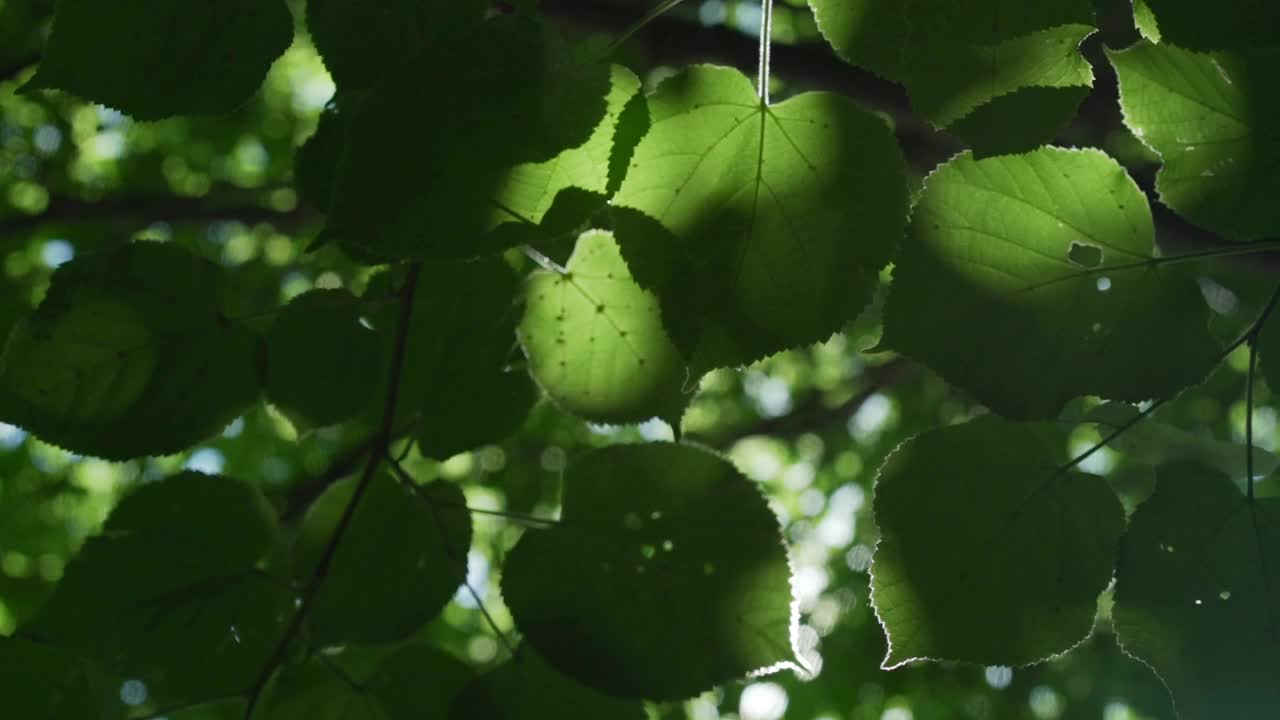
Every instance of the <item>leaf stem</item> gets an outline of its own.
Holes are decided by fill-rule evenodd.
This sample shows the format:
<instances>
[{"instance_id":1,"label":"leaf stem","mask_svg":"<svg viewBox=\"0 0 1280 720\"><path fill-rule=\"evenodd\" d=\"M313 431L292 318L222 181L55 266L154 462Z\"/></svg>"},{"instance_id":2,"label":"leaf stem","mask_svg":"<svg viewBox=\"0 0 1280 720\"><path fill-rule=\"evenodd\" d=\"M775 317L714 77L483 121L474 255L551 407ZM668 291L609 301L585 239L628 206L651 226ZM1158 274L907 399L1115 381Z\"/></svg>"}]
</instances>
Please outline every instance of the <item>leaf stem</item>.
<instances>
[{"instance_id":1,"label":"leaf stem","mask_svg":"<svg viewBox=\"0 0 1280 720\"><path fill-rule=\"evenodd\" d=\"M1141 411L1134 417L1117 426L1084 452L1074 457L1056 470L1055 475L1060 475L1074 468L1108 445L1121 435L1150 416L1169 399L1165 398L1153 402L1149 407Z\"/></svg>"},{"instance_id":2,"label":"leaf stem","mask_svg":"<svg viewBox=\"0 0 1280 720\"><path fill-rule=\"evenodd\" d=\"M613 54L616 50L634 35L645 27L651 22L680 4L684 0L664 0L621 33L610 43L605 52L606 57Z\"/></svg>"},{"instance_id":3,"label":"leaf stem","mask_svg":"<svg viewBox=\"0 0 1280 720\"><path fill-rule=\"evenodd\" d=\"M771 57L771 39L773 19L773 0L761 0L761 15L759 58L757 90L762 106L768 106L770 102L769 92Z\"/></svg>"},{"instance_id":4,"label":"leaf stem","mask_svg":"<svg viewBox=\"0 0 1280 720\"><path fill-rule=\"evenodd\" d=\"M1257 345L1261 332L1280 299L1280 286L1277 286L1264 309L1246 334L1246 340L1249 350L1246 384L1246 415L1245 444L1247 484L1247 498L1251 507L1255 501L1255 481L1253 447L1253 430L1254 388L1256 376L1257 354Z\"/></svg>"},{"instance_id":5,"label":"leaf stem","mask_svg":"<svg viewBox=\"0 0 1280 720\"><path fill-rule=\"evenodd\" d=\"M277 668L283 663L293 642L299 635L320 588L327 576L328 570L349 527L355 512L372 481L383 457L389 455L389 448L392 438L416 291L421 265L416 263L410 265L400 297L400 314L394 351L391 360L389 385L380 429L375 436L362 474L299 598L298 607L284 633L249 691L244 719L251 718L264 689Z\"/></svg>"}]
</instances>

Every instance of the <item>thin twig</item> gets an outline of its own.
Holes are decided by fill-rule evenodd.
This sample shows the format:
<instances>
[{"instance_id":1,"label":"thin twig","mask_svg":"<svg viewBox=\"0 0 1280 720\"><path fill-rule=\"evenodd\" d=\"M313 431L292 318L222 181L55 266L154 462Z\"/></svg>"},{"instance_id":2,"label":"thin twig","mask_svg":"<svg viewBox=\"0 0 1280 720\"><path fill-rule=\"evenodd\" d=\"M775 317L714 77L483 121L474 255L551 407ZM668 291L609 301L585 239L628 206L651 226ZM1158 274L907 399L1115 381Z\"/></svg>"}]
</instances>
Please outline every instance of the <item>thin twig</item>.
<instances>
[{"instance_id":1,"label":"thin twig","mask_svg":"<svg viewBox=\"0 0 1280 720\"><path fill-rule=\"evenodd\" d=\"M644 28L651 22L680 4L684 0L664 0L618 35L606 50L606 56L612 55L615 51L635 34Z\"/></svg>"},{"instance_id":2,"label":"thin twig","mask_svg":"<svg viewBox=\"0 0 1280 720\"><path fill-rule=\"evenodd\" d=\"M471 584L468 577L468 563L463 559L459 559L450 544L436 510L436 501L427 495L423 488L415 482L411 475L392 458L388 457L389 465L394 475L418 497L425 503L432 516L432 520L447 558L461 571L463 585L471 596L484 619L511 656L515 656L515 646L501 629L485 605L482 598Z\"/></svg>"},{"instance_id":3,"label":"thin twig","mask_svg":"<svg viewBox=\"0 0 1280 720\"><path fill-rule=\"evenodd\" d=\"M284 660L290 647L299 634L359 504L371 484L383 457L387 455L392 436L412 316L415 293L421 266L416 263L409 268L402 293L400 314L395 345L391 360L389 383L381 426L376 435L363 472L324 550L300 596L298 606L289 625L248 693L249 699L244 715L246 720L251 717L264 688L276 669Z\"/></svg>"}]
</instances>

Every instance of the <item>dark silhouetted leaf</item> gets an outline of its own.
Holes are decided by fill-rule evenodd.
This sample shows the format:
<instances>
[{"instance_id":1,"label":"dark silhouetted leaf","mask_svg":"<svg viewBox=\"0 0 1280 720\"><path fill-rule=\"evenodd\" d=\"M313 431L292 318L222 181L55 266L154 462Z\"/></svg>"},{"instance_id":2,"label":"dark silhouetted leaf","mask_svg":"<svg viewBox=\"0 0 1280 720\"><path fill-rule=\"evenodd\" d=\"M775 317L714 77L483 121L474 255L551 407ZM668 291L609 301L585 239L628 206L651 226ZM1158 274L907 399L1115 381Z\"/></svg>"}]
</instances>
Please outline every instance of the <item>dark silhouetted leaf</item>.
<instances>
[{"instance_id":1,"label":"dark silhouetted leaf","mask_svg":"<svg viewBox=\"0 0 1280 720\"><path fill-rule=\"evenodd\" d=\"M467 554L471 543L471 521L460 489L441 480L416 490L402 485L387 473L375 476L353 517L316 596L310 615L311 635L318 645L389 642L407 637L439 614L465 578ZM357 478L350 478L330 487L307 512L297 546L298 570L302 577L309 577L350 500Z\"/></svg>"},{"instance_id":2,"label":"dark silhouetted leaf","mask_svg":"<svg viewBox=\"0 0 1280 720\"><path fill-rule=\"evenodd\" d=\"M0 637L0 689L0 694L7 706L6 714L30 720L121 720L125 717L124 708L117 696L118 681L109 681L106 675L91 665L57 649L19 639Z\"/></svg>"},{"instance_id":3,"label":"dark silhouetted leaf","mask_svg":"<svg viewBox=\"0 0 1280 720\"><path fill-rule=\"evenodd\" d=\"M238 693L248 688L273 650L293 606L287 583L258 569L274 542L277 530L272 509L255 489L235 479L186 472L143 487L124 499L111 514L101 535L91 538L65 572L52 597L22 634L93 657L121 677L142 679L155 697L174 696L189 702Z\"/></svg>"},{"instance_id":4,"label":"dark silhouetted leaf","mask_svg":"<svg viewBox=\"0 0 1280 720\"><path fill-rule=\"evenodd\" d=\"M457 698L448 717L452 720L539 720L544 717L560 720L642 720L647 716L641 702L616 699L593 691L558 673L528 648L521 648L514 658L468 685Z\"/></svg>"},{"instance_id":5,"label":"dark silhouetted leaf","mask_svg":"<svg viewBox=\"0 0 1280 720\"><path fill-rule=\"evenodd\" d=\"M58 88L122 111L144 121L180 114L218 114L235 109L255 92L273 61L291 44L294 24L285 3L280 0L229 0L213 3L202 0L134 0L126 4L105 4L91 0L59 0L51 34L38 71L26 88Z\"/></svg>"},{"instance_id":6,"label":"dark silhouetted leaf","mask_svg":"<svg viewBox=\"0 0 1280 720\"><path fill-rule=\"evenodd\" d=\"M410 426L424 455L442 460L460 452L503 440L520 427L536 397L536 389L525 371L508 366L516 351L515 327L519 314L515 302L520 280L507 264L495 258L469 262L426 264L422 269L412 317L398 412L404 425ZM384 303L376 322L388 353L394 345L398 308ZM371 285L366 298L387 297L390 278L385 276ZM380 417L385 391L376 392L374 412Z\"/></svg>"},{"instance_id":7,"label":"dark silhouetted leaf","mask_svg":"<svg viewBox=\"0 0 1280 720\"><path fill-rule=\"evenodd\" d=\"M0 359L0 420L25 427L50 442L76 452L114 459L175 453L219 431L257 398L262 384L261 340L242 324L223 315L225 279L220 268L171 245L141 242L103 253L83 256L59 268L39 310L16 326Z\"/></svg>"},{"instance_id":8,"label":"dark silhouetted leaf","mask_svg":"<svg viewBox=\"0 0 1280 720\"><path fill-rule=\"evenodd\" d=\"M978 111L982 113L955 126L962 138L972 144L978 156L1029 150L1047 141L1068 122L1093 81L1091 69L1079 52L1080 43L1093 31L1093 6L1088 0L1057 2L1024 2L1020 0L983 0L962 4L941 0L904 3L891 0L811 0L822 33L844 59L906 86L914 107L939 127L948 127ZM998 133L996 126L1010 130L1007 134Z\"/></svg>"},{"instance_id":9,"label":"dark silhouetted leaf","mask_svg":"<svg viewBox=\"0 0 1280 720\"><path fill-rule=\"evenodd\" d=\"M386 365L376 333L362 324L356 298L345 290L313 290L293 299L276 319L267 338L268 361L266 379L266 398L304 425L321 426L339 422L358 415L375 393Z\"/></svg>"},{"instance_id":10,"label":"dark silhouetted leaf","mask_svg":"<svg viewBox=\"0 0 1280 720\"><path fill-rule=\"evenodd\" d=\"M1240 720L1268 717L1280 706L1280 590L1273 583L1280 568L1276 553L1280 551L1280 499L1259 500L1252 508L1227 478L1217 472L1183 464L1161 469L1154 494L1136 510L1121 544L1113 616L1116 633L1123 649L1151 666L1168 686L1180 719Z\"/></svg>"},{"instance_id":11,"label":"dark silhouetted leaf","mask_svg":"<svg viewBox=\"0 0 1280 720\"><path fill-rule=\"evenodd\" d=\"M507 558L502 594L527 641L555 668L596 689L620 697L673 700L691 697L716 685L751 673L784 667L795 659L792 640L798 619L792 601L788 558L775 518L758 489L715 453L686 445L651 444L608 447L578 458L565 475L563 522L550 530L528 531Z\"/></svg>"},{"instance_id":12,"label":"dark silhouetted leaf","mask_svg":"<svg viewBox=\"0 0 1280 720\"><path fill-rule=\"evenodd\" d=\"M516 166L552 161L564 151L588 144L587 159L600 154L591 137L606 116L610 79L608 66L575 56L550 30L527 18L504 15L456 33L388 75L355 110L345 153L336 172L328 231L364 254L390 259L471 257L503 250L507 243L485 238L495 224L518 220L502 209L500 199L515 192L512 182L528 186L533 169ZM551 182L559 166L555 161L534 173L538 182ZM533 196L518 192L519 202L551 203L555 194ZM604 148L598 175L608 180L608 150Z\"/></svg>"},{"instance_id":13,"label":"dark silhouetted leaf","mask_svg":"<svg viewBox=\"0 0 1280 720\"><path fill-rule=\"evenodd\" d=\"M1280 25L1280 5L1271 2L1255 0L1223 0L1210 6L1196 0L1135 0L1135 13L1140 28L1147 37L1181 47L1199 50L1209 50L1258 46L1280 46L1280 35L1275 31Z\"/></svg>"},{"instance_id":14,"label":"dark silhouetted leaf","mask_svg":"<svg viewBox=\"0 0 1280 720\"><path fill-rule=\"evenodd\" d=\"M1117 542L1124 528L1124 509L1101 477L1061 469L1065 461L1066 436L1049 424L1020 425L989 415L968 423L926 432L905 443L887 459L876 480L874 510L881 536L871 567L873 604L890 642L883 666L890 669L918 659L952 660L993 665L1026 665L1066 651L1084 639L1093 627L1098 597L1111 579Z\"/></svg>"}]
</instances>

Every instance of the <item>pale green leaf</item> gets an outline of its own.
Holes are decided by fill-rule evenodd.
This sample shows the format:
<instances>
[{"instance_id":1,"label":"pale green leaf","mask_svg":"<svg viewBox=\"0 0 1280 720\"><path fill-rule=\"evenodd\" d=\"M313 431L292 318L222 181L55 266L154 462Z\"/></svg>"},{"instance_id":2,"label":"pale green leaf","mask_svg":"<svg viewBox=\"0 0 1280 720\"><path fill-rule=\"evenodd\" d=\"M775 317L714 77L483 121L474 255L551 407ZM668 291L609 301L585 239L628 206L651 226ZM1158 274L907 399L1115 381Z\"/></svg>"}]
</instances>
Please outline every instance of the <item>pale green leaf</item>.
<instances>
[{"instance_id":1,"label":"pale green leaf","mask_svg":"<svg viewBox=\"0 0 1280 720\"><path fill-rule=\"evenodd\" d=\"M180 114L213 114L229 112L246 101L257 90L273 61L287 49L293 37L293 21L283 0L228 0L216 3L199 0L136 0L126 3L104 3L93 0L60 0L41 64L27 88L58 88L122 111L144 121Z\"/></svg>"},{"instance_id":2,"label":"pale green leaf","mask_svg":"<svg viewBox=\"0 0 1280 720\"><path fill-rule=\"evenodd\" d=\"M908 237L897 261L885 311L884 346L913 357L999 413L1016 418L1051 418L1072 397L1092 395L1135 402L1165 396L1203 379L1218 361L1219 350L1208 330L1208 310L1195 279L1176 266L1155 263L1154 231L1148 202L1124 169L1099 151L1046 148L1029 154L977 160L965 153L930 174L914 211Z\"/></svg>"},{"instance_id":3,"label":"pale green leaf","mask_svg":"<svg viewBox=\"0 0 1280 720\"><path fill-rule=\"evenodd\" d=\"M688 374L682 360L663 328L657 299L634 282L611 233L594 231L581 235L564 274L539 270L528 279L525 291L525 314L518 331L533 375L548 395L566 408L590 421L609 423L640 422L656 415L677 424L688 399L683 391Z\"/></svg>"},{"instance_id":4,"label":"pale green leaf","mask_svg":"<svg viewBox=\"0 0 1280 720\"><path fill-rule=\"evenodd\" d=\"M1126 50L1107 53L1118 74L1125 122L1135 135L1162 157L1163 165L1157 178L1157 189L1163 202L1192 221L1214 232L1244 240L1280 235L1280 219L1274 211L1275 198L1280 194L1280 139L1274 131L1275 119L1280 113L1280 100L1274 90L1276 78L1280 75L1280 49L1204 55L1167 45L1141 42Z\"/></svg>"},{"instance_id":5,"label":"pale green leaf","mask_svg":"<svg viewBox=\"0 0 1280 720\"><path fill-rule=\"evenodd\" d=\"M1116 633L1123 649L1151 666L1169 689L1179 716L1185 720L1243 720L1271 716L1280 705L1280 587L1272 585L1280 572L1280 499L1259 500L1252 506L1224 475L1192 465L1176 465L1161 469L1154 494L1134 513L1120 549L1113 616Z\"/></svg>"},{"instance_id":6,"label":"pale green leaf","mask_svg":"<svg viewBox=\"0 0 1280 720\"><path fill-rule=\"evenodd\" d=\"M890 642L883 666L890 669L920 659L961 661L989 665L1026 665L1069 650L1091 632L1099 595L1111 579L1116 545L1125 525L1122 506L1101 477L1064 470L1066 436L1048 424L1024 425L989 416L965 424L929 431L910 440L888 457L876 480L874 510L881 536L872 562L871 600Z\"/></svg>"},{"instance_id":7,"label":"pale green leaf","mask_svg":"<svg viewBox=\"0 0 1280 720\"><path fill-rule=\"evenodd\" d=\"M793 641L798 619L792 600L789 560L775 519L759 489L713 452L683 444L615 445L578 458L565 474L563 521L551 529L527 532L507 557L502 593L524 638L554 667L587 685L617 697L674 700L691 697L716 685L754 672L787 667L795 658Z\"/></svg>"},{"instance_id":8,"label":"pale green leaf","mask_svg":"<svg viewBox=\"0 0 1280 720\"><path fill-rule=\"evenodd\" d=\"M809 93L763 108L748 79L733 69L698 65L665 80L649 101L651 128L638 147L616 200L618 241L636 279L660 297L668 330L683 353L693 358L696 375L711 368L744 364L785 349L824 340L857 315L871 298L879 272L893 255L905 221L907 199L903 160L884 121L837 95Z\"/></svg>"}]
</instances>

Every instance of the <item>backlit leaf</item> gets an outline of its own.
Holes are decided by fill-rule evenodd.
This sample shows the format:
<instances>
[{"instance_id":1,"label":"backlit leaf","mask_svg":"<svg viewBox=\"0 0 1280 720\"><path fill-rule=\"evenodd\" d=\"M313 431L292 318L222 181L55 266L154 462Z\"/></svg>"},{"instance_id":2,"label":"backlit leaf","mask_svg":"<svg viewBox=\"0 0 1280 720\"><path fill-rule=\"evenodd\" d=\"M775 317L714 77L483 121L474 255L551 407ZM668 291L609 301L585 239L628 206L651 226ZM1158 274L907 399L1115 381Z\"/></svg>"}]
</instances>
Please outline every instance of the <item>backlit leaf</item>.
<instances>
[{"instance_id":1,"label":"backlit leaf","mask_svg":"<svg viewBox=\"0 0 1280 720\"><path fill-rule=\"evenodd\" d=\"M1280 235L1280 219L1274 211L1274 199L1280 192L1280 139L1274 131L1275 119L1280 113L1280 100L1272 89L1280 72L1280 49L1202 54L1163 44L1141 42L1126 50L1108 52L1118 74L1125 124L1149 147L1160 154L1164 164L1156 180L1161 200L1179 213L1209 230L1239 239L1253 239Z\"/></svg>"},{"instance_id":2,"label":"backlit leaf","mask_svg":"<svg viewBox=\"0 0 1280 720\"><path fill-rule=\"evenodd\" d=\"M1029 154L977 160L965 153L930 174L914 211L907 240L897 261L885 311L884 346L911 356L1001 414L1016 418L1050 418L1073 396L1092 395L1136 402L1167 395L1203 379L1218 360L1218 348L1208 329L1208 311L1194 278L1176 266L1155 264L1154 230L1147 201L1125 170L1099 151L1046 148Z\"/></svg>"},{"instance_id":3,"label":"backlit leaf","mask_svg":"<svg viewBox=\"0 0 1280 720\"><path fill-rule=\"evenodd\" d=\"M1050 425L1020 425L989 415L967 423L929 431L908 441L887 459L876 480L874 510L881 536L871 567L873 604L891 645L882 666L890 669L918 659L950 660L993 665L1026 665L1068 650L1086 637L1093 627L1098 597L1111 578L1116 545L1124 527L1124 509L1101 477L1060 469L1065 461L1066 436Z\"/></svg>"},{"instance_id":4,"label":"backlit leaf","mask_svg":"<svg viewBox=\"0 0 1280 720\"><path fill-rule=\"evenodd\" d=\"M613 204L619 209L618 241L637 281L660 296L667 326L677 346L694 361L695 376L711 368L744 364L788 348L824 340L856 316L869 301L880 269L889 261L903 230L907 201L903 162L887 125L841 96L811 92L763 108L748 79L735 70L698 65L664 81L649 101L651 128L636 150L630 170Z\"/></svg>"},{"instance_id":5,"label":"backlit leaf","mask_svg":"<svg viewBox=\"0 0 1280 720\"><path fill-rule=\"evenodd\" d=\"M548 394L567 409L591 421L609 423L639 422L658 415L677 425L687 399L682 389L688 376L682 360L664 330L656 297L635 284L611 234L594 230L581 236L564 274L539 270L528 279L525 292L526 312L518 330L534 376Z\"/></svg>"}]
</instances>

